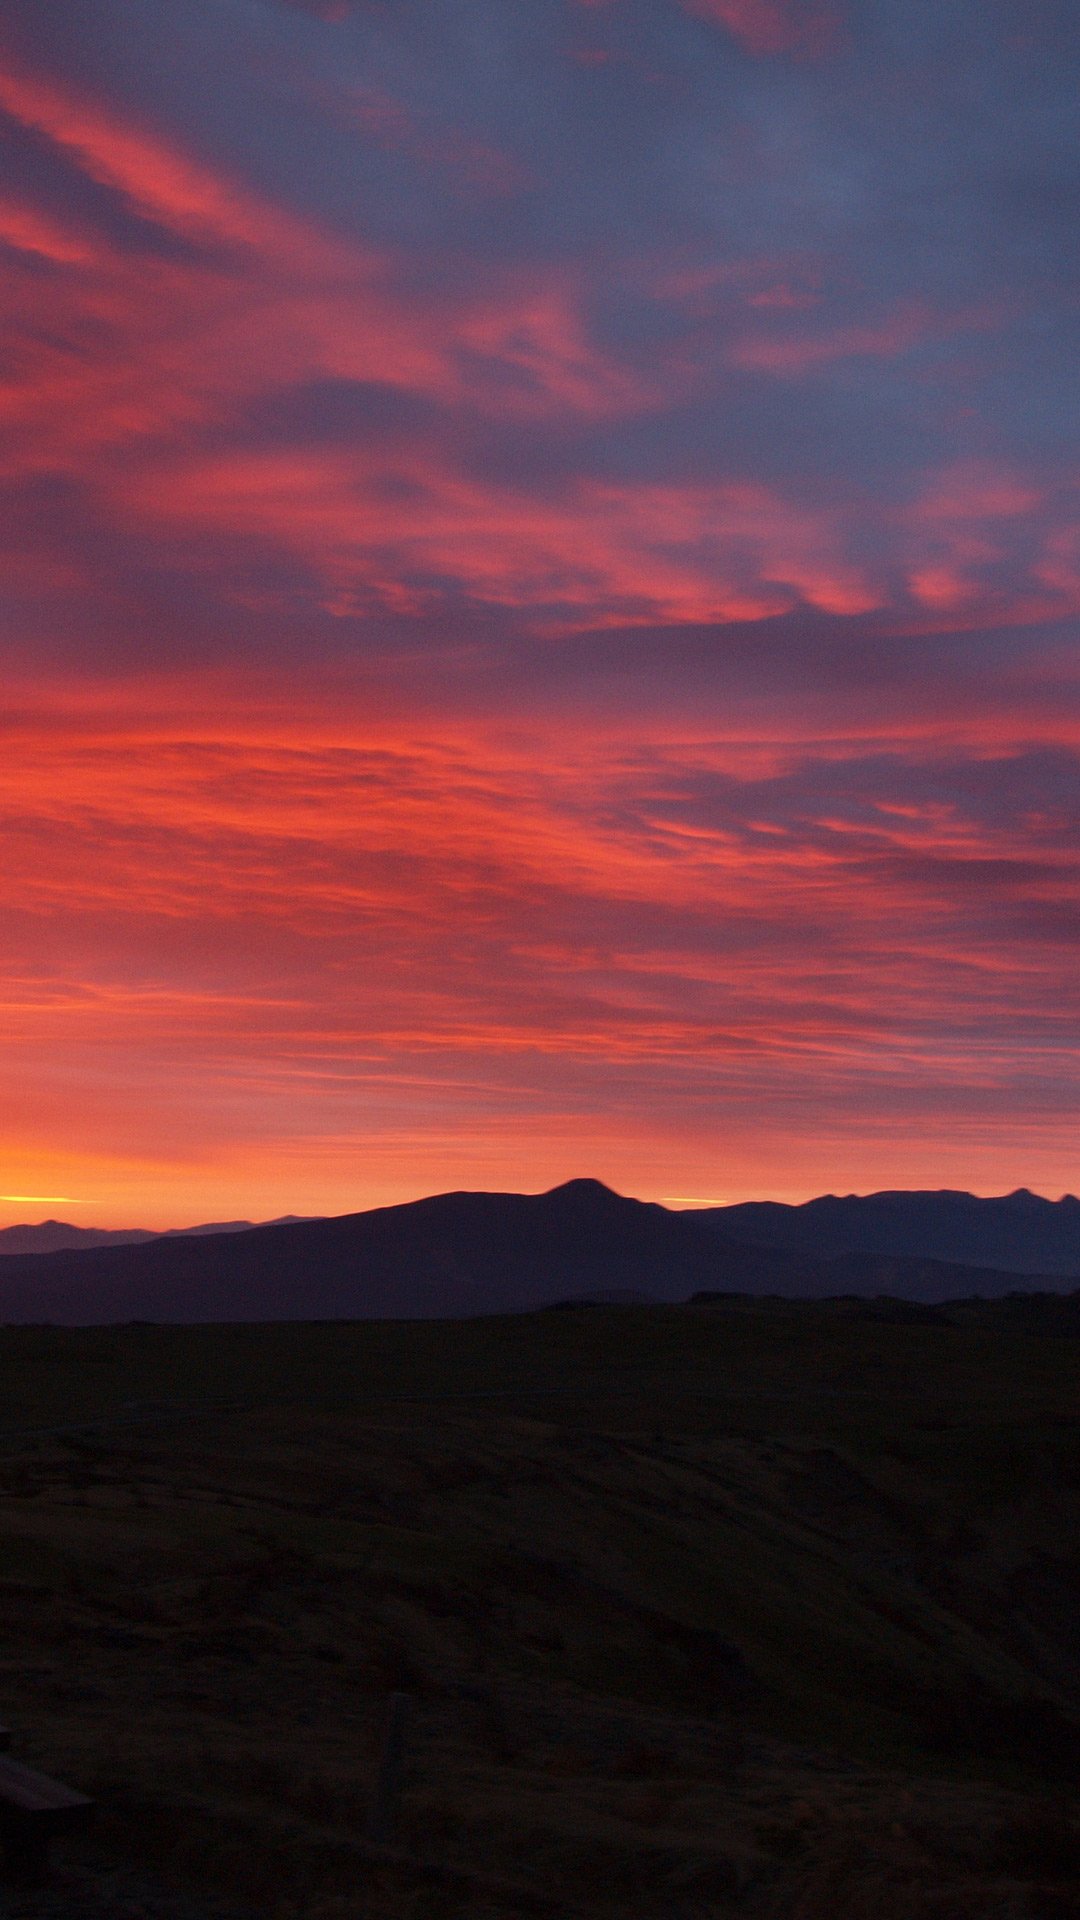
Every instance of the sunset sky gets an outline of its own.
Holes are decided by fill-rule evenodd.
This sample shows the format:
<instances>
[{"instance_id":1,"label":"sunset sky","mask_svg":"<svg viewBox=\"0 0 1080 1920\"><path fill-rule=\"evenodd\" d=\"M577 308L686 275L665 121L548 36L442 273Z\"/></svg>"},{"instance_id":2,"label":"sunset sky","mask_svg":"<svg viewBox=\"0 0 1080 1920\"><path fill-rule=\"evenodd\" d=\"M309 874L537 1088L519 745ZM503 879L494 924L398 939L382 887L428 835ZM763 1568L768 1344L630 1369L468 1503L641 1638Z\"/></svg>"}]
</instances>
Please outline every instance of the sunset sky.
<instances>
[{"instance_id":1,"label":"sunset sky","mask_svg":"<svg viewBox=\"0 0 1080 1920\"><path fill-rule=\"evenodd\" d=\"M1080 57L1075 0L192 0L0 0L2 989L0 1224L50 1215L115 1227L356 1209L461 1186L537 1190L577 1174L677 1204L912 1186L1077 1188L1080 683Z\"/></svg>"}]
</instances>

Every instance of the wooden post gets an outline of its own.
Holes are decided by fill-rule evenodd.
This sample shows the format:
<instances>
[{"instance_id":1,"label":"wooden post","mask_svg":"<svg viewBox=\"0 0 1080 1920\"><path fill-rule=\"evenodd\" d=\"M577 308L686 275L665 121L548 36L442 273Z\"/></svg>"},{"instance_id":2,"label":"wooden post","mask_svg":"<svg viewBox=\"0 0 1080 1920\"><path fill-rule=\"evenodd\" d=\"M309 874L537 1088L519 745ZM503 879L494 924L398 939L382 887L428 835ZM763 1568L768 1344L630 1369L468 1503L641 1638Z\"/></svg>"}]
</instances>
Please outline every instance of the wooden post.
<instances>
[{"instance_id":1,"label":"wooden post","mask_svg":"<svg viewBox=\"0 0 1080 1920\"><path fill-rule=\"evenodd\" d=\"M400 1792L406 1729L410 1696L402 1692L394 1692L389 1696L382 1751L374 1789L365 1826L365 1836L370 1842L383 1843L388 1839L396 1817Z\"/></svg>"}]
</instances>

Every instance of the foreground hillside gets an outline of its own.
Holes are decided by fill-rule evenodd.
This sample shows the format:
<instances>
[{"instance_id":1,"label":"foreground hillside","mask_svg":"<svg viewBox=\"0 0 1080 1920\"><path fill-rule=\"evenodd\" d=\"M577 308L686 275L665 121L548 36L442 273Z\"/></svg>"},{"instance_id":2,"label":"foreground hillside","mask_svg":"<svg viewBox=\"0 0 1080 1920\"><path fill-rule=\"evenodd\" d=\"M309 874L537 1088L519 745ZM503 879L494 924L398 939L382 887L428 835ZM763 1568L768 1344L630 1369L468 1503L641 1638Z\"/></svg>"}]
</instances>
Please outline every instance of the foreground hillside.
<instances>
[{"instance_id":1,"label":"foreground hillside","mask_svg":"<svg viewBox=\"0 0 1080 1920\"><path fill-rule=\"evenodd\" d=\"M99 1796L97 1834L59 1849L54 1890L20 1897L19 1913L101 1915L409 1916L578 1915L623 1919L1023 1920L1080 1913L1080 1639L1080 1351L1069 1303L977 1305L950 1315L879 1305L730 1303L676 1308L597 1308L449 1322L0 1331L4 1420L0 1533L1 1716L16 1726L20 1754ZM409 1697L403 1793L380 1842L366 1836L383 1714L393 1691Z\"/></svg>"},{"instance_id":2,"label":"foreground hillside","mask_svg":"<svg viewBox=\"0 0 1080 1920\"><path fill-rule=\"evenodd\" d=\"M541 1195L453 1193L357 1214L233 1232L163 1237L141 1244L0 1259L0 1323L90 1325L142 1320L167 1322L446 1317L527 1310L566 1297L618 1294L676 1304L703 1290L788 1294L793 1297L888 1293L933 1303L967 1295L1001 1296L1018 1287L1065 1284L1002 1271L861 1252L824 1260L797 1251L758 1249L723 1237L710 1216L674 1212L618 1195L594 1180L576 1180Z\"/></svg>"}]
</instances>

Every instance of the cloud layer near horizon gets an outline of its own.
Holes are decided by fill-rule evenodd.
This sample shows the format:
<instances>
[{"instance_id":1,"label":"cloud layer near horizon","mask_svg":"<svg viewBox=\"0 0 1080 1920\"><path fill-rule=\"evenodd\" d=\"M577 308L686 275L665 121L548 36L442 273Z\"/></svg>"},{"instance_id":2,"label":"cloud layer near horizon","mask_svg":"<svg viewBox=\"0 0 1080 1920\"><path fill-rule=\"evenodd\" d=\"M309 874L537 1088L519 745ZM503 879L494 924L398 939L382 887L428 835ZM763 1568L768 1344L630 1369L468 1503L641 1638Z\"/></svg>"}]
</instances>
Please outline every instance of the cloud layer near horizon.
<instances>
[{"instance_id":1,"label":"cloud layer near horizon","mask_svg":"<svg viewBox=\"0 0 1080 1920\"><path fill-rule=\"evenodd\" d=\"M98 1212L270 1211L356 1205L441 1184L538 1184L584 1170L651 1193L805 1192L824 1184L1071 1184L1076 1067L1077 615L1080 608L1076 353L1077 63L1069 10L788 0L402 0L402 5L46 0L33 12L0 0L3 565L6 1101L11 1190L85 1192Z\"/></svg>"}]
</instances>

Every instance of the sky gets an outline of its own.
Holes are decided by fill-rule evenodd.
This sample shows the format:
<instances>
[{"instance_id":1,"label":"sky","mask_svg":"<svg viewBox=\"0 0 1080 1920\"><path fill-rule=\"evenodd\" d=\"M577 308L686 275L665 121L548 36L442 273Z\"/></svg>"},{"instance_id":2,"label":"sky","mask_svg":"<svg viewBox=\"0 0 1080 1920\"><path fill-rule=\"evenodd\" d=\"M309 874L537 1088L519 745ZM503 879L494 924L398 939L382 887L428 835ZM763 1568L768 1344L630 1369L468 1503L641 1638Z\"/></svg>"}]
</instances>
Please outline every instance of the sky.
<instances>
[{"instance_id":1,"label":"sky","mask_svg":"<svg viewBox=\"0 0 1080 1920\"><path fill-rule=\"evenodd\" d=\"M0 1223L48 1215L112 1227L353 1210L458 1187L538 1190L578 1175L679 1205L915 1186L1058 1192L1077 1187L1080 503L1080 50L1069 0L347 0L0 0L0 1185Z\"/></svg>"}]
</instances>

